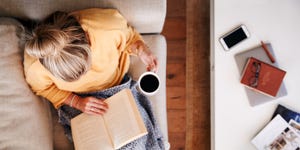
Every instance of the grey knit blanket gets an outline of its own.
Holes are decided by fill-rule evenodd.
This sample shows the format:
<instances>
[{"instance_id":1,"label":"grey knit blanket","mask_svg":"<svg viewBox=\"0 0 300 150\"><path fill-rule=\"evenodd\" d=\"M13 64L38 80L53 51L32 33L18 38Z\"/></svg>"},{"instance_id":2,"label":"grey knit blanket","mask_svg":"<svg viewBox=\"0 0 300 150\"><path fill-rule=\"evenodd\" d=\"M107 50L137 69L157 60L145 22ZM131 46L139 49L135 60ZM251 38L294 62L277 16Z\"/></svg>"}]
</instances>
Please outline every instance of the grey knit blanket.
<instances>
[{"instance_id":1,"label":"grey knit blanket","mask_svg":"<svg viewBox=\"0 0 300 150\"><path fill-rule=\"evenodd\" d=\"M163 138L161 132L154 116L152 107L151 102L149 99L136 90L136 82L131 79L127 74L123 80L121 84L105 90L96 92L81 94L77 95L83 97L92 96L98 98L102 98L106 99L120 91L125 88L130 88L137 104L137 106L145 124L148 132L148 134L120 148L120 150L164 150ZM83 112L63 104L58 110L59 122L64 126L65 133L69 140L73 143L72 137L70 123L71 118L73 118Z\"/></svg>"}]
</instances>

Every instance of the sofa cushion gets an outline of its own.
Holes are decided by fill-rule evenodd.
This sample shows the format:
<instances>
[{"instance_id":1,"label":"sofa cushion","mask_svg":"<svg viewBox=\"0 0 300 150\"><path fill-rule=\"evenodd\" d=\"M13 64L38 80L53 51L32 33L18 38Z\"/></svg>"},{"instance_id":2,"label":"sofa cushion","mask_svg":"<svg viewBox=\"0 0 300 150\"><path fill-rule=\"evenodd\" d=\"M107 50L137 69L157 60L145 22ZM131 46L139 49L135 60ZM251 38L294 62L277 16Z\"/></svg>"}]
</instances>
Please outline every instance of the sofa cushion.
<instances>
[{"instance_id":1,"label":"sofa cushion","mask_svg":"<svg viewBox=\"0 0 300 150\"><path fill-rule=\"evenodd\" d=\"M0 16L12 16L25 19L41 20L51 13L58 10L70 12L71 11L94 7L109 8L114 8L118 9L121 13L127 19L129 23L137 29L141 33L160 33L162 30L166 14L166 0L81 0L83 1L77 0L32 0L28 1L24 0L3 0L0 4Z\"/></svg>"},{"instance_id":2,"label":"sofa cushion","mask_svg":"<svg viewBox=\"0 0 300 150\"><path fill-rule=\"evenodd\" d=\"M45 150L53 148L53 139L49 108L47 102L41 100L33 94L25 81L23 72L22 55L23 57L22 44L20 38L24 37L24 31L21 24L19 24L16 20L0 17L0 69L1 67L0 76L0 149L25 149L38 150L42 149Z\"/></svg>"}]
</instances>

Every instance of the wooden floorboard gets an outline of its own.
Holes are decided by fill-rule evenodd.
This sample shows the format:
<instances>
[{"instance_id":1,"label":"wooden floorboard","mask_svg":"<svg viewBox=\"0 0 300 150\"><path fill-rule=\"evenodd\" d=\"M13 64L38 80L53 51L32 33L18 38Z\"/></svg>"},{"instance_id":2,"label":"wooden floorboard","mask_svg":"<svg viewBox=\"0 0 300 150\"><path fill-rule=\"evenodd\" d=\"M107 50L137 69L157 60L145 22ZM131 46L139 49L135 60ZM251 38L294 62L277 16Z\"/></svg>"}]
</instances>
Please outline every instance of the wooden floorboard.
<instances>
[{"instance_id":1,"label":"wooden floorboard","mask_svg":"<svg viewBox=\"0 0 300 150\"><path fill-rule=\"evenodd\" d=\"M186 15L186 0L168 0L167 3L167 17L185 17Z\"/></svg>"},{"instance_id":2,"label":"wooden floorboard","mask_svg":"<svg viewBox=\"0 0 300 150\"><path fill-rule=\"evenodd\" d=\"M164 28L162 34L165 35L166 39L170 41L179 40L185 40L186 38L186 18L184 17L167 17L165 23Z\"/></svg>"},{"instance_id":3,"label":"wooden floorboard","mask_svg":"<svg viewBox=\"0 0 300 150\"><path fill-rule=\"evenodd\" d=\"M185 86L179 87L181 86L169 86L167 89L167 107L168 110L185 110L186 108L186 101Z\"/></svg>"},{"instance_id":4,"label":"wooden floorboard","mask_svg":"<svg viewBox=\"0 0 300 150\"><path fill-rule=\"evenodd\" d=\"M171 144L171 150L185 150L185 133L183 132L174 133L176 132L170 132L169 135L169 137L171 137L169 140L169 141Z\"/></svg>"},{"instance_id":5,"label":"wooden floorboard","mask_svg":"<svg viewBox=\"0 0 300 150\"><path fill-rule=\"evenodd\" d=\"M167 14L165 23L164 28L162 34L166 37L167 43L167 82L166 80L167 88L167 109L168 123L169 141L171 145L171 150L185 150L185 139L186 133L185 129L186 125L186 113L185 76L185 63L186 59L185 55L186 51L186 13L185 0L174 0L172 1L167 1Z\"/></svg>"},{"instance_id":6,"label":"wooden floorboard","mask_svg":"<svg viewBox=\"0 0 300 150\"><path fill-rule=\"evenodd\" d=\"M169 0L167 3L167 16L162 34L166 37L167 43L167 94L167 106L169 141L171 145L171 150L210 150L210 122L209 113L210 109L209 96L209 16L209 0Z\"/></svg>"},{"instance_id":7,"label":"wooden floorboard","mask_svg":"<svg viewBox=\"0 0 300 150\"><path fill-rule=\"evenodd\" d=\"M209 18L210 9L209 0L188 0L186 7L187 16L186 18L187 22L186 27L187 27L186 56L186 111L186 119L190 121L186 121L186 141L185 148L188 149L210 150L210 75L209 46L210 33L209 26L210 21Z\"/></svg>"},{"instance_id":8,"label":"wooden floorboard","mask_svg":"<svg viewBox=\"0 0 300 150\"><path fill-rule=\"evenodd\" d=\"M186 40L184 39L182 40L168 40L167 47L167 48L170 52L171 53L167 55L167 59L168 63L174 63L183 62L185 63L186 56L185 52Z\"/></svg>"}]
</instances>

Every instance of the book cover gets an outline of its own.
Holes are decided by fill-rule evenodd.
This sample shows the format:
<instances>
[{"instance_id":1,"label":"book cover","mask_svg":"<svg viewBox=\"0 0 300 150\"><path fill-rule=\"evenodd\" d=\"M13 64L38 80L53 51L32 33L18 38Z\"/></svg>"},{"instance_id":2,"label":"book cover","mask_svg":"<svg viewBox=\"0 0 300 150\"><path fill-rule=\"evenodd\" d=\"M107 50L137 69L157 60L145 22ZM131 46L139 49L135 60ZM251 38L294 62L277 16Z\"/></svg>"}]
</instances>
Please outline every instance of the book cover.
<instances>
[{"instance_id":1,"label":"book cover","mask_svg":"<svg viewBox=\"0 0 300 150\"><path fill-rule=\"evenodd\" d=\"M250 57L247 62L242 75L241 82L243 84L250 88L267 95L274 97L276 97L276 96L286 73L285 71L279 68L264 62L253 57Z\"/></svg>"},{"instance_id":2,"label":"book cover","mask_svg":"<svg viewBox=\"0 0 300 150\"><path fill-rule=\"evenodd\" d=\"M249 57L254 57L260 60L273 65L277 67L279 67L279 65L277 62L273 63L271 61L264 50L261 45L257 45L259 46L256 46L247 50L235 54L235 58L234 56L236 62L237 68L240 74L240 77L243 73L244 67L246 64ZM288 94L284 81L283 81L276 97L267 96L267 95L256 92L253 90L247 87L243 88L245 89L245 93L251 106L257 106L273 100L278 99L287 95L289 95ZM266 43L266 46L274 58L277 59L272 46L270 43ZM236 79L238 80L242 79L240 78Z\"/></svg>"},{"instance_id":3,"label":"book cover","mask_svg":"<svg viewBox=\"0 0 300 150\"><path fill-rule=\"evenodd\" d=\"M272 118L274 118L277 114L278 116L278 114L282 116L282 118L288 122L291 120L293 120L299 123L300 123L300 113L292 110L284 106L279 104L273 114Z\"/></svg>"},{"instance_id":4,"label":"book cover","mask_svg":"<svg viewBox=\"0 0 300 150\"><path fill-rule=\"evenodd\" d=\"M290 124L283 119L280 115L276 115L251 141L254 146L259 150L299 150L300 148L300 135L298 134L299 130L294 127L298 126L293 123L294 122L289 122L292 124Z\"/></svg>"},{"instance_id":5,"label":"book cover","mask_svg":"<svg viewBox=\"0 0 300 150\"><path fill-rule=\"evenodd\" d=\"M147 130L138 109L133 96L130 89L124 89L116 94L105 100L105 101L109 106L109 108L105 114L101 116L90 115L83 113L77 116L71 120L71 127L74 144L76 150L97 150L101 149L106 150L111 150L118 149L127 144L147 134Z\"/></svg>"}]
</instances>

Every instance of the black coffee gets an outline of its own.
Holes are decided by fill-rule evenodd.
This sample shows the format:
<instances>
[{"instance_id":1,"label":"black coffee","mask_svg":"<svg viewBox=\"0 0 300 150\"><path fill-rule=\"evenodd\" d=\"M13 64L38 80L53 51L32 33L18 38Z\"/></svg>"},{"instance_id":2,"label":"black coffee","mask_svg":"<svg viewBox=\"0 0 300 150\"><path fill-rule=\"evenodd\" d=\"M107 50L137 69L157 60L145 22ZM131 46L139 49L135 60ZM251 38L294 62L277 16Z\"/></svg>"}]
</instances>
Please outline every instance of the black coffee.
<instances>
[{"instance_id":1,"label":"black coffee","mask_svg":"<svg viewBox=\"0 0 300 150\"><path fill-rule=\"evenodd\" d=\"M146 75L141 79L140 83L141 89L145 91L146 92L150 93L155 91L155 89L156 91L159 85L159 81L155 76L151 75Z\"/></svg>"}]
</instances>

